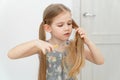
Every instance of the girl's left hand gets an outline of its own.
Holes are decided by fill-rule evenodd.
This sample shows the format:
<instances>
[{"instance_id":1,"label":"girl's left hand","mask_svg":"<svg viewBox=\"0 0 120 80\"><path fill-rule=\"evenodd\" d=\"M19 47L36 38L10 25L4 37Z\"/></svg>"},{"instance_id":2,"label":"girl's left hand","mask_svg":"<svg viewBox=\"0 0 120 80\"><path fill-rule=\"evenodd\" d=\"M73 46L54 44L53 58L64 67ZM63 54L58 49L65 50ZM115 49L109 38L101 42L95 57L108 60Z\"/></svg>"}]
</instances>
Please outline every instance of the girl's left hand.
<instances>
[{"instance_id":1,"label":"girl's left hand","mask_svg":"<svg viewBox=\"0 0 120 80\"><path fill-rule=\"evenodd\" d=\"M86 44L88 41L88 39L86 34L84 30L84 29L79 27L79 28L76 29L76 33L77 31L80 35L80 36L84 41Z\"/></svg>"}]
</instances>

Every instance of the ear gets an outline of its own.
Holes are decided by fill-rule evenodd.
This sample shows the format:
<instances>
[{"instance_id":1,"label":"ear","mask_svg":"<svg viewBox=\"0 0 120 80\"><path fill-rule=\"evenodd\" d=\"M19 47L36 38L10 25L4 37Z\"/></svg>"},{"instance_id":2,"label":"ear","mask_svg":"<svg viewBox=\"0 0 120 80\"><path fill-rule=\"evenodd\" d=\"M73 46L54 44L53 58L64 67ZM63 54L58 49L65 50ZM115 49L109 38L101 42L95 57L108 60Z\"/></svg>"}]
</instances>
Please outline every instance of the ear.
<instances>
[{"instance_id":1,"label":"ear","mask_svg":"<svg viewBox=\"0 0 120 80\"><path fill-rule=\"evenodd\" d=\"M47 32L51 32L51 27L47 24L44 25L44 30Z\"/></svg>"}]
</instances>

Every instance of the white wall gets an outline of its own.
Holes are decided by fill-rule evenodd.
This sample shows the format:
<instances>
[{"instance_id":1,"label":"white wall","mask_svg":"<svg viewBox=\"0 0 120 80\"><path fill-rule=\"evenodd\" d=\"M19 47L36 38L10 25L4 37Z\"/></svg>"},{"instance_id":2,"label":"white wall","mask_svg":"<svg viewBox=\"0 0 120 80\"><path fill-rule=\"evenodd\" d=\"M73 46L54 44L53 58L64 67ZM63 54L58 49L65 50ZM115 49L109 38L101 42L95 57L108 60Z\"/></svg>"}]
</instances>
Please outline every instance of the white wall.
<instances>
[{"instance_id":1,"label":"white wall","mask_svg":"<svg viewBox=\"0 0 120 80\"><path fill-rule=\"evenodd\" d=\"M72 0L0 0L0 80L37 80L38 63L38 59L37 55L31 56L26 58L14 60L12 60L7 57L7 53L10 49L16 45L21 43L24 42L35 39L39 38L38 37L38 35L39 25L42 19L42 13L45 7L49 4L55 2L59 2L64 4L70 8L72 9Z\"/></svg>"}]
</instances>

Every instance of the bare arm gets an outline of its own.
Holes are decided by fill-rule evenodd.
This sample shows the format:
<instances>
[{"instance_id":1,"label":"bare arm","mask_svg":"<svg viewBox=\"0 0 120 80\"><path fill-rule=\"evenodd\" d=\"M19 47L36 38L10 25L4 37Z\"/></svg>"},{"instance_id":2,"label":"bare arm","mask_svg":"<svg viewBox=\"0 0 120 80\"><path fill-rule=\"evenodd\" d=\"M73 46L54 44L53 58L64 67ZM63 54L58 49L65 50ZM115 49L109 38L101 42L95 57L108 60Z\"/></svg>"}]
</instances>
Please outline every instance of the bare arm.
<instances>
[{"instance_id":1,"label":"bare arm","mask_svg":"<svg viewBox=\"0 0 120 80\"><path fill-rule=\"evenodd\" d=\"M77 28L76 30L80 35L80 36L84 41L84 42L87 46L88 48L87 49L85 48L84 52L87 60L88 60L96 64L103 64L104 63L104 59L101 52L100 51L92 41L87 38L89 37L87 37L85 32L84 29L80 28Z\"/></svg>"},{"instance_id":2,"label":"bare arm","mask_svg":"<svg viewBox=\"0 0 120 80\"><path fill-rule=\"evenodd\" d=\"M33 41L29 41L16 46L17 47L12 48L8 53L8 57L12 59L16 59L25 57L30 56L34 54L39 53L40 55L41 51L42 51L44 54L46 50L49 51L53 50L53 46L50 44L44 41L40 40L31 40Z\"/></svg>"},{"instance_id":3,"label":"bare arm","mask_svg":"<svg viewBox=\"0 0 120 80\"><path fill-rule=\"evenodd\" d=\"M26 57L37 53L38 51L38 49L35 45L35 40L27 42L26 42L16 46L17 47L12 48L8 53L8 57L12 59L16 59Z\"/></svg>"},{"instance_id":4,"label":"bare arm","mask_svg":"<svg viewBox=\"0 0 120 80\"><path fill-rule=\"evenodd\" d=\"M86 59L94 63L99 65L104 63L104 59L102 53L100 51L93 42L89 41L88 40L87 45L88 49L85 49L85 53Z\"/></svg>"}]
</instances>

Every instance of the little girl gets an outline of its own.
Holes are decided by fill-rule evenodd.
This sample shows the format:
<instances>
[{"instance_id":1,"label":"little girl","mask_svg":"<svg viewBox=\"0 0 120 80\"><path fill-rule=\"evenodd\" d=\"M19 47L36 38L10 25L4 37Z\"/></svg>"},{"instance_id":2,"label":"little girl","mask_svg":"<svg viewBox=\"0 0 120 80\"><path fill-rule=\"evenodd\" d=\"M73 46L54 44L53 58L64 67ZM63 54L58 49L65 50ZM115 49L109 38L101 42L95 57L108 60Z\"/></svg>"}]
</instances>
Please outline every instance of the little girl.
<instances>
[{"instance_id":1,"label":"little girl","mask_svg":"<svg viewBox=\"0 0 120 80\"><path fill-rule=\"evenodd\" d=\"M38 80L75 80L77 79L76 76L80 71L84 64L86 59L96 64L103 64L104 62L103 56L99 50L91 40L89 40L84 30L78 26L72 18L71 12L69 8L68 8L62 4L50 4L45 10L43 16L43 20L41 23L39 33L39 38L38 40L34 40L27 42L21 44L15 47L9 51L8 56L8 57L12 59L16 59L25 57L30 56L34 54L38 54L39 56L40 64ZM71 36L72 29L75 29L76 31L75 37L73 40L69 40L70 34ZM45 33L48 32L51 34L51 38L47 40L46 41L46 37ZM87 47L88 48L84 48L84 43Z\"/></svg>"}]
</instances>

